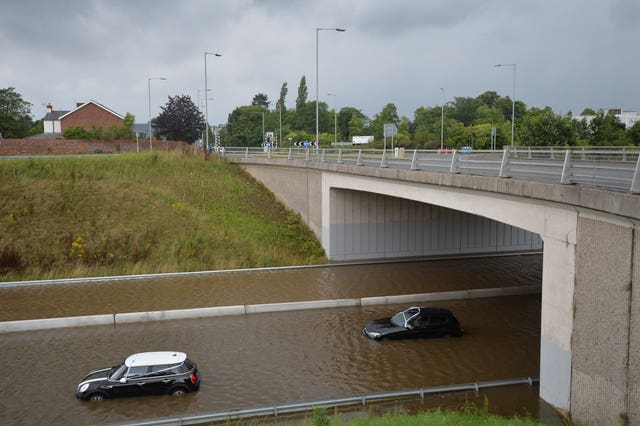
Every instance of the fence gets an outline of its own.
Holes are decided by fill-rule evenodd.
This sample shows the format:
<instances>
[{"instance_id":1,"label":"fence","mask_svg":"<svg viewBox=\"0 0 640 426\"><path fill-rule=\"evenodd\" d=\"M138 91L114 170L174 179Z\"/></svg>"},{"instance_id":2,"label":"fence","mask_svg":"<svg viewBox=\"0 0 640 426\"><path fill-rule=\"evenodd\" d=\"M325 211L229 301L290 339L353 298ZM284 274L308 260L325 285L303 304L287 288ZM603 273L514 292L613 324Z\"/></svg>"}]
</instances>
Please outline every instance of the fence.
<instances>
[{"instance_id":1,"label":"fence","mask_svg":"<svg viewBox=\"0 0 640 426\"><path fill-rule=\"evenodd\" d=\"M302 159L306 161L401 169L415 171L432 171L493 176L504 178L517 178L553 182L565 185L572 184L579 184L624 191L634 194L640 194L640 147L583 147L571 148L505 147L503 151L481 150L474 151L442 150L415 150L408 152L402 149L387 150L297 147L293 148L248 148L228 147L220 149L217 154L225 157Z\"/></svg>"},{"instance_id":2,"label":"fence","mask_svg":"<svg viewBox=\"0 0 640 426\"><path fill-rule=\"evenodd\" d=\"M364 406L368 403L394 399L417 397L424 399L425 395L450 392L471 391L477 392L481 389L524 384L531 386L535 383L539 382L539 378L521 378L438 386L417 389L358 395L339 398L293 403L251 408L236 409L175 417L158 419L151 419L114 424L110 426L149 426L172 425L186 425L201 424L207 422L226 421L254 417L277 416L283 414L299 413L309 411L316 407L329 408L352 405L360 405Z\"/></svg>"}]
</instances>

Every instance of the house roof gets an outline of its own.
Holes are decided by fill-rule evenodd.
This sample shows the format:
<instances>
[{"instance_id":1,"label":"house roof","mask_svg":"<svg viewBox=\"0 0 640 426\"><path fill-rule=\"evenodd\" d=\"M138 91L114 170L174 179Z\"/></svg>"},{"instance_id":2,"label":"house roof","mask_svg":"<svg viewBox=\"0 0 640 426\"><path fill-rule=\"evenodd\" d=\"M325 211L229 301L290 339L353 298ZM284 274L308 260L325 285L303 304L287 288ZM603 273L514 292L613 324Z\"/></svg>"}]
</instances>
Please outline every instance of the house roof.
<instances>
[{"instance_id":1,"label":"house roof","mask_svg":"<svg viewBox=\"0 0 640 426\"><path fill-rule=\"evenodd\" d=\"M45 121L55 121L59 120L61 116L66 114L70 111L53 111L49 112L44 116L42 120Z\"/></svg>"},{"instance_id":2,"label":"house roof","mask_svg":"<svg viewBox=\"0 0 640 426\"><path fill-rule=\"evenodd\" d=\"M76 111L84 107L89 104L93 104L116 116L121 119L124 119L124 116L121 115L110 109L99 103L92 100L89 101L84 103L80 105L74 109L65 113L61 115L58 119L62 119L67 116Z\"/></svg>"}]
</instances>

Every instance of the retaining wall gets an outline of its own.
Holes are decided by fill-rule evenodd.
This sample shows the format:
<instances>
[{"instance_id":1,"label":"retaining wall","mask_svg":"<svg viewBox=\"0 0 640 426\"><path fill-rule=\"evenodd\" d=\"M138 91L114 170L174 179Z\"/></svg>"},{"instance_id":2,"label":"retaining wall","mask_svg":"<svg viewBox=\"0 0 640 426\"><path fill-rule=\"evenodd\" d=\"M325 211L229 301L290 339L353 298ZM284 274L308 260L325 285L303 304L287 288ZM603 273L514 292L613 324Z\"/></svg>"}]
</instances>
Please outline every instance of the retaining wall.
<instances>
[{"instance_id":1,"label":"retaining wall","mask_svg":"<svg viewBox=\"0 0 640 426\"><path fill-rule=\"evenodd\" d=\"M45 154L91 154L100 152L105 153L136 152L149 150L149 140L132 141L126 140L112 140L108 141L98 140L54 139L0 139L0 156L38 155ZM185 141L153 141L153 149L161 151L179 149L189 146Z\"/></svg>"},{"instance_id":2,"label":"retaining wall","mask_svg":"<svg viewBox=\"0 0 640 426\"><path fill-rule=\"evenodd\" d=\"M541 294L541 286L522 286L517 287L482 289L377 297L292 302L214 307L160 311L106 314L100 315L13 321L0 322L0 333L98 325L114 325L143 322L155 321L189 319L233 315L300 310L366 306L389 304L482 298L520 295Z\"/></svg>"}]
</instances>

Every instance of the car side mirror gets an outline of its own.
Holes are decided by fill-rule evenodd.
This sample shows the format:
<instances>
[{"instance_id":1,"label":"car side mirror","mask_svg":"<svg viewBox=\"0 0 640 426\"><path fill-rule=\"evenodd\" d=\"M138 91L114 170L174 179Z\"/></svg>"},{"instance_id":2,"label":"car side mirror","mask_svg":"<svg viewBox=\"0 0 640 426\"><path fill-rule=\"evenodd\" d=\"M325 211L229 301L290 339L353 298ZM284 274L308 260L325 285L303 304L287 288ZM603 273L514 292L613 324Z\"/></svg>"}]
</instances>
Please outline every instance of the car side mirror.
<instances>
[{"instance_id":1,"label":"car side mirror","mask_svg":"<svg viewBox=\"0 0 640 426\"><path fill-rule=\"evenodd\" d=\"M118 381L122 384L125 384L127 382L126 378L122 378Z\"/></svg>"}]
</instances>

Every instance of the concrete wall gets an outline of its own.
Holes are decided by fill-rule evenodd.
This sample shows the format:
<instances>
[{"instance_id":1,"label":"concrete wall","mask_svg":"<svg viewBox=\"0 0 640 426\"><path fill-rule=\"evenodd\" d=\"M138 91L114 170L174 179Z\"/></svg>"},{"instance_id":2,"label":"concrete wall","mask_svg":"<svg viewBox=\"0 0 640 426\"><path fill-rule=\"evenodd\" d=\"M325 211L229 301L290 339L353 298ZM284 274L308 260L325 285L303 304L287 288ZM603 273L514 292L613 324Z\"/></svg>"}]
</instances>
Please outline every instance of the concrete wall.
<instances>
[{"instance_id":1,"label":"concrete wall","mask_svg":"<svg viewBox=\"0 0 640 426\"><path fill-rule=\"evenodd\" d=\"M572 419L580 423L599 424L610 424L625 419L631 424L640 424L638 405L640 398L638 391L638 354L640 350L638 343L638 316L639 309L637 271L638 267L634 268L634 260L638 262L637 224L618 218L582 213L578 221L578 239L576 261L576 279L574 303L574 321L572 341L572 384L571 405Z\"/></svg>"},{"instance_id":2,"label":"concrete wall","mask_svg":"<svg viewBox=\"0 0 640 426\"><path fill-rule=\"evenodd\" d=\"M343 260L389 258L450 254L475 253L483 253L542 249L542 241L538 235L497 221L460 211L395 197L367 192L333 188L330 193L330 247L324 247L332 260Z\"/></svg>"},{"instance_id":3,"label":"concrete wall","mask_svg":"<svg viewBox=\"0 0 640 426\"><path fill-rule=\"evenodd\" d=\"M299 167L289 168L247 163L243 165L243 169L260 181L288 208L300 214L302 218L319 239L321 239L322 225L322 212L321 208L322 198L322 171Z\"/></svg>"}]
</instances>

